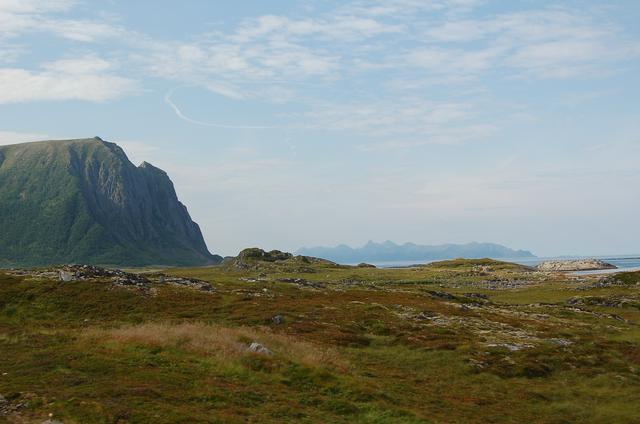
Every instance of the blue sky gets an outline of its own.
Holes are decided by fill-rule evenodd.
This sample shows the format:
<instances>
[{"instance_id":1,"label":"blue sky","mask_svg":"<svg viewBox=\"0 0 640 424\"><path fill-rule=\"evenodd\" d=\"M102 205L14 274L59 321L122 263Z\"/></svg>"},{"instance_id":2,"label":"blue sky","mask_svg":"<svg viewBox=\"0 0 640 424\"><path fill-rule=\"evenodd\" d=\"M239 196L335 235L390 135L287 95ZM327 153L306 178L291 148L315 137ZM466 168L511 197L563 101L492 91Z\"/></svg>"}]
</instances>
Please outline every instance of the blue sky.
<instances>
[{"instance_id":1,"label":"blue sky","mask_svg":"<svg viewBox=\"0 0 640 424\"><path fill-rule=\"evenodd\" d=\"M122 145L134 162L148 161L168 171L213 252L230 255L247 246L293 250L306 245L364 244L368 239L429 244L452 242L489 241L531 250L538 255L640 253L640 130L640 1L353 0L349 1L146 1L0 0L0 144L43 139L99 136Z\"/></svg>"}]
</instances>

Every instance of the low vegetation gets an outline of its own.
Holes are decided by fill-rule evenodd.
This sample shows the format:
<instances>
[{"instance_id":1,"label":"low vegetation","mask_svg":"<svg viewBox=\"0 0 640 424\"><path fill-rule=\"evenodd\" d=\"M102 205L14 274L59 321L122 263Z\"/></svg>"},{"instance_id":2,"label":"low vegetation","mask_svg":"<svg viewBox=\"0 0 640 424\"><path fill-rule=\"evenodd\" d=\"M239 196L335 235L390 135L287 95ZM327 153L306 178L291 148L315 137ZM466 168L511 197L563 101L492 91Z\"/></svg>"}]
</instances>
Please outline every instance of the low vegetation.
<instances>
[{"instance_id":1,"label":"low vegetation","mask_svg":"<svg viewBox=\"0 0 640 424\"><path fill-rule=\"evenodd\" d=\"M108 329L92 327L81 333L93 344L109 344L112 348L122 349L132 345L155 349L178 349L214 358L226 362L244 360L255 353L248 349L252 342L269 347L269 351L266 355L311 367L329 367L347 369L347 363L332 349L315 345L284 334L273 333L269 328L253 327L227 327L199 322L182 322L177 324L167 323L148 323L129 325Z\"/></svg>"},{"instance_id":2,"label":"low vegetation","mask_svg":"<svg viewBox=\"0 0 640 424\"><path fill-rule=\"evenodd\" d=\"M488 260L453 260L415 268L387 269L348 267L287 257L262 263L253 256L238 266L231 262L215 267L165 270L163 280L149 270L150 287L121 286L100 278L62 282L47 272L0 272L0 422L42 422L50 416L64 423L244 423L248 422L391 423L574 423L635 423L640 413L640 279L633 272L605 278L596 276L580 277L538 272L516 265ZM165 283L171 276L205 280L214 289L206 291Z\"/></svg>"}]
</instances>

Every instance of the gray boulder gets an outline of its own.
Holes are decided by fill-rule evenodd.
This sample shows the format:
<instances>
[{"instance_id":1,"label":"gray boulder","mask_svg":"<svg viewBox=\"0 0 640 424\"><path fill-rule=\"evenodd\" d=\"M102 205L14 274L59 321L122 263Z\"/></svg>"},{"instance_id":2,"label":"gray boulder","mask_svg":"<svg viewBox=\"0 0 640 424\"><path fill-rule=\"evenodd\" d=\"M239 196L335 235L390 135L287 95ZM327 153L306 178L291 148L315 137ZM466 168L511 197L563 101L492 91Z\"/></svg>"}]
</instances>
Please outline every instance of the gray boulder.
<instances>
[{"instance_id":1,"label":"gray boulder","mask_svg":"<svg viewBox=\"0 0 640 424\"><path fill-rule=\"evenodd\" d=\"M73 273L67 272L63 270L60 270L59 273L59 280L63 282L68 282L73 281L75 280L75 276Z\"/></svg>"},{"instance_id":2,"label":"gray boulder","mask_svg":"<svg viewBox=\"0 0 640 424\"><path fill-rule=\"evenodd\" d=\"M256 342L252 342L247 349L250 352L252 352L265 355L272 355L272 351L267 348L261 344Z\"/></svg>"}]
</instances>

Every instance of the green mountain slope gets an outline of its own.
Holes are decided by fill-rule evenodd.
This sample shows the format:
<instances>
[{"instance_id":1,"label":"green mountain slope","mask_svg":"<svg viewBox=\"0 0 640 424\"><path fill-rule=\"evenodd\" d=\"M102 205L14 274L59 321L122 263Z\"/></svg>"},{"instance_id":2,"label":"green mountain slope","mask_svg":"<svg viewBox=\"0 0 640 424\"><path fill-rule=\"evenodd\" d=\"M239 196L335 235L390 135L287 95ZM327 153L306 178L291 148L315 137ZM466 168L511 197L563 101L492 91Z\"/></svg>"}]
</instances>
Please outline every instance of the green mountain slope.
<instances>
[{"instance_id":1,"label":"green mountain slope","mask_svg":"<svg viewBox=\"0 0 640 424\"><path fill-rule=\"evenodd\" d=\"M197 224L192 221L185 206L178 201L173 185L165 172L146 163L137 168L130 162L122 149L115 144L96 138L91 139L48 141L12 145L0 147L0 266L31 266L73 262L80 263L123 265L196 265L220 262L221 258L209 253Z\"/></svg>"}]
</instances>

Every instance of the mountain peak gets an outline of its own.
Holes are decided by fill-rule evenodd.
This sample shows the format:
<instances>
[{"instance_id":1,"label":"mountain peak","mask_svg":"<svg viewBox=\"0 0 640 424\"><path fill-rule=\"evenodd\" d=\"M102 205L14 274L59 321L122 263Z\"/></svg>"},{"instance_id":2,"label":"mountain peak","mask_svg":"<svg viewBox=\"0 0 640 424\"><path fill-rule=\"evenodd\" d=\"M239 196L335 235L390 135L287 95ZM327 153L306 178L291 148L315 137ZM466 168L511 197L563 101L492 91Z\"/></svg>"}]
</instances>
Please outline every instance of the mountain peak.
<instances>
[{"instance_id":1,"label":"mountain peak","mask_svg":"<svg viewBox=\"0 0 640 424\"><path fill-rule=\"evenodd\" d=\"M190 217L185 206L179 202L172 183L165 172L146 162L138 168L129 161L124 151L116 144L95 137L86 139L57 140L18 144L0 147L0 205L0 260L9 265L44 265L68 262L110 265L195 265L219 262L221 258L211 255L207 249L199 227Z\"/></svg>"},{"instance_id":2,"label":"mountain peak","mask_svg":"<svg viewBox=\"0 0 640 424\"><path fill-rule=\"evenodd\" d=\"M167 173L163 170L146 161L144 161L137 167L140 169L151 171L162 174L167 175Z\"/></svg>"}]
</instances>

